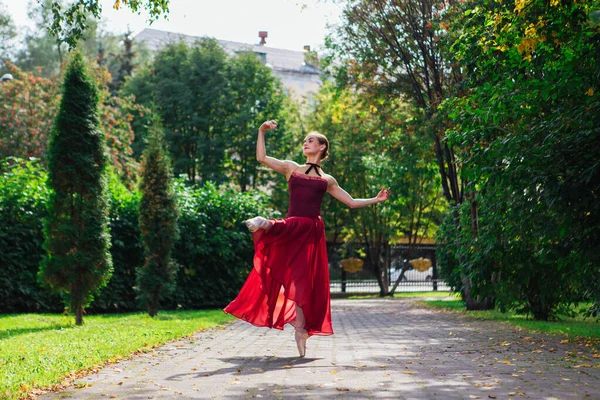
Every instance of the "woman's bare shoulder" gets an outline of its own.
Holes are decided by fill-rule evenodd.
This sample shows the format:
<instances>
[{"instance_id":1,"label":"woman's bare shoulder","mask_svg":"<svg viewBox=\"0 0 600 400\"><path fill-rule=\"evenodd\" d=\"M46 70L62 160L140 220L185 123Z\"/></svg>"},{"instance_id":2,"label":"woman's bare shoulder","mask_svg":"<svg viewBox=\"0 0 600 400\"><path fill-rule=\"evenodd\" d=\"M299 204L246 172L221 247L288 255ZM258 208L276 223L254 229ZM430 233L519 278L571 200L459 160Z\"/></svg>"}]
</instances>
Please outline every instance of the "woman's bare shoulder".
<instances>
[{"instance_id":1,"label":"woman's bare shoulder","mask_svg":"<svg viewBox=\"0 0 600 400\"><path fill-rule=\"evenodd\" d=\"M292 160L284 160L284 162L286 166L285 177L286 175L286 180L289 180L290 177L301 165Z\"/></svg>"},{"instance_id":2,"label":"woman's bare shoulder","mask_svg":"<svg viewBox=\"0 0 600 400\"><path fill-rule=\"evenodd\" d=\"M336 184L337 184L337 182L335 178L331 175L326 173L322 173L322 177L327 180L329 186Z\"/></svg>"}]
</instances>

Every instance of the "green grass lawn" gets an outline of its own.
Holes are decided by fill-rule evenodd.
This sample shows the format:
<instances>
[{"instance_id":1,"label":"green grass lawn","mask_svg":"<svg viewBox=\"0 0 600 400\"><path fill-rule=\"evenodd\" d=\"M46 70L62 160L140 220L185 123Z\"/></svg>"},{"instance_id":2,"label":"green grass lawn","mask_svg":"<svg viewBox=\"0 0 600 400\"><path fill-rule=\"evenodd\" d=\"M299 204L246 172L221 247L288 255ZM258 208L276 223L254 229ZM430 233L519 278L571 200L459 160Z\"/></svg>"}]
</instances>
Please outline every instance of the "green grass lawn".
<instances>
[{"instance_id":1,"label":"green grass lawn","mask_svg":"<svg viewBox=\"0 0 600 400\"><path fill-rule=\"evenodd\" d=\"M53 386L62 382L66 376L100 366L107 362L113 362L139 351L146 351L171 340L189 335L197 331L215 327L235 318L219 310L205 310L201 311L161 311L157 317L153 319L142 313L95 315L84 317L84 326L74 326L74 317L54 314L36 314L0 315L0 398L18 399L33 389Z\"/></svg>"},{"instance_id":2,"label":"green grass lawn","mask_svg":"<svg viewBox=\"0 0 600 400\"><path fill-rule=\"evenodd\" d=\"M536 321L529 318L525 315L512 312L503 313L497 310L471 311L467 311L462 300L458 299L446 301L435 300L418 302L421 304L431 307L443 309L464 314L476 318L488 320L507 321L511 323L534 331L559 335L566 335L574 339L578 337L591 339L600 340L600 322L589 318L585 319L579 316L575 318L564 317L557 321Z\"/></svg>"}]
</instances>

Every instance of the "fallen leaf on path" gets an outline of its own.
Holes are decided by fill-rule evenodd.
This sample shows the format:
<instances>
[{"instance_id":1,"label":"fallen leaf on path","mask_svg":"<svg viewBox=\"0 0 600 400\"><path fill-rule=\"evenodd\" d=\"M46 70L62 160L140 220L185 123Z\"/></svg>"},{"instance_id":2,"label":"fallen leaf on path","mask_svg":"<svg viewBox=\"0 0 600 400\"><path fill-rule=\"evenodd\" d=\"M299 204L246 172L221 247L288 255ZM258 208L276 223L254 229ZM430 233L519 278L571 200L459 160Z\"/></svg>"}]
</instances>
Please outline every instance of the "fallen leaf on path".
<instances>
[{"instance_id":1,"label":"fallen leaf on path","mask_svg":"<svg viewBox=\"0 0 600 400\"><path fill-rule=\"evenodd\" d=\"M348 388L344 388L336 387L336 390L341 392L350 391Z\"/></svg>"}]
</instances>

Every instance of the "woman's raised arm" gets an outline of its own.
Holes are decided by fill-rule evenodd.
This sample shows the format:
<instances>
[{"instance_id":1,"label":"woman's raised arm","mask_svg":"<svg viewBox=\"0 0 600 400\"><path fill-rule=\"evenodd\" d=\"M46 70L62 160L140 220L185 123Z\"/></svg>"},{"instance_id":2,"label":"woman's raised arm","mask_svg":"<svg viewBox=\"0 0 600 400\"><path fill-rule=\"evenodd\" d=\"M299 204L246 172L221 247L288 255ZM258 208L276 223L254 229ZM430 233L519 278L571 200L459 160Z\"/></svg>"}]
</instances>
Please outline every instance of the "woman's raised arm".
<instances>
[{"instance_id":1,"label":"woman's raised arm","mask_svg":"<svg viewBox=\"0 0 600 400\"><path fill-rule=\"evenodd\" d=\"M275 120L265 121L259 128L256 149L256 155L257 161L277 172L287 175L292 174L290 173L297 168L297 164L288 160L280 160L266 155L266 151L264 135L265 131L274 129L278 126Z\"/></svg>"},{"instance_id":2,"label":"woman's raised arm","mask_svg":"<svg viewBox=\"0 0 600 400\"><path fill-rule=\"evenodd\" d=\"M339 186L337 182L333 177L329 176L328 180L329 182L328 189L327 191L335 198L347 205L351 208L357 208L364 207L370 205L379 203L388 199L390 194L390 188L382 188L376 197L367 199L355 199L348 193L344 189Z\"/></svg>"}]
</instances>

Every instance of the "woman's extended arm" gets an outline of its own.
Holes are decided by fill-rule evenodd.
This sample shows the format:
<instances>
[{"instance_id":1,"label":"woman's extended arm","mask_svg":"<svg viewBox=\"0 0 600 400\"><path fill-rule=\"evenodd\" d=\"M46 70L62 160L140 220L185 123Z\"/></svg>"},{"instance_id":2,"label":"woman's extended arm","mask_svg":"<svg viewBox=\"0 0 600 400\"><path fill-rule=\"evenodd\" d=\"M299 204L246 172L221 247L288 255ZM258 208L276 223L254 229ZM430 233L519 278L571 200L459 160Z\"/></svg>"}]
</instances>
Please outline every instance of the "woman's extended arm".
<instances>
[{"instance_id":1,"label":"woman's extended arm","mask_svg":"<svg viewBox=\"0 0 600 400\"><path fill-rule=\"evenodd\" d=\"M266 155L266 151L264 135L264 131L275 129L277 125L275 120L265 121L259 128L256 149L256 157L259 162L280 173L287 175L291 174L291 171L295 170L297 165L294 162L286 160L280 160Z\"/></svg>"},{"instance_id":2,"label":"woman's extended arm","mask_svg":"<svg viewBox=\"0 0 600 400\"><path fill-rule=\"evenodd\" d=\"M369 205L378 203L384 201L388 199L390 194L390 188L384 189L386 188L381 189L377 196L373 198L365 199L355 199L342 188L338 184L336 180L333 177L329 176L328 181L329 179L328 191L332 196L341 201L345 204L352 208L357 208L364 207Z\"/></svg>"}]
</instances>

